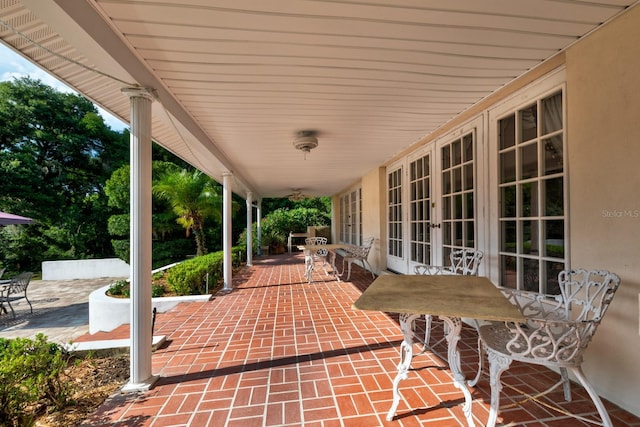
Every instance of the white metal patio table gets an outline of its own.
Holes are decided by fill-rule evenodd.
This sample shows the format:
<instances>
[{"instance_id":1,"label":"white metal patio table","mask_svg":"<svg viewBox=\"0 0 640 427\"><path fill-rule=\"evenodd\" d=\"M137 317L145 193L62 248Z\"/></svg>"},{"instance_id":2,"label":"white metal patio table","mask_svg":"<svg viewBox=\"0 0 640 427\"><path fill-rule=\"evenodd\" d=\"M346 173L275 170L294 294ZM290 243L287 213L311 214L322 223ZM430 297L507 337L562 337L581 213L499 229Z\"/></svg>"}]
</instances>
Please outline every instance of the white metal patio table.
<instances>
[{"instance_id":1,"label":"white metal patio table","mask_svg":"<svg viewBox=\"0 0 640 427\"><path fill-rule=\"evenodd\" d=\"M390 422L395 415L401 396L399 390L400 381L407 378L413 355L413 343L415 319L426 314L439 317L447 324L448 363L454 379L454 385L463 392L465 399L463 410L469 426L475 426L471 412L472 397L461 371L460 356L457 345L460 338L462 323L461 317L494 321L524 321L523 316L486 277L458 275L382 275L375 279L372 283L354 303L353 308L361 310L372 310L393 313L399 313L400 325L404 338L400 350L400 360L397 374L393 382L393 401L386 418Z\"/></svg>"}]
</instances>

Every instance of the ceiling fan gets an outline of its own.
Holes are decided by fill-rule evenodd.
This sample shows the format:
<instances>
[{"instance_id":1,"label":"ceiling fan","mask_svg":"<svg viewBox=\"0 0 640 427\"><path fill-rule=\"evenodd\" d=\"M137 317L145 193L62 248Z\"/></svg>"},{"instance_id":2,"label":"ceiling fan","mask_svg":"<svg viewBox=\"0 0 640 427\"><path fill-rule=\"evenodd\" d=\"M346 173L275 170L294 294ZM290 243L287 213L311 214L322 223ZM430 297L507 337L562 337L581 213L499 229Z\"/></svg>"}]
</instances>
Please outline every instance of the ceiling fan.
<instances>
[{"instance_id":1,"label":"ceiling fan","mask_svg":"<svg viewBox=\"0 0 640 427\"><path fill-rule=\"evenodd\" d=\"M288 200L296 202L301 201L310 197L302 193L301 189L292 189L293 192L287 196Z\"/></svg>"}]
</instances>

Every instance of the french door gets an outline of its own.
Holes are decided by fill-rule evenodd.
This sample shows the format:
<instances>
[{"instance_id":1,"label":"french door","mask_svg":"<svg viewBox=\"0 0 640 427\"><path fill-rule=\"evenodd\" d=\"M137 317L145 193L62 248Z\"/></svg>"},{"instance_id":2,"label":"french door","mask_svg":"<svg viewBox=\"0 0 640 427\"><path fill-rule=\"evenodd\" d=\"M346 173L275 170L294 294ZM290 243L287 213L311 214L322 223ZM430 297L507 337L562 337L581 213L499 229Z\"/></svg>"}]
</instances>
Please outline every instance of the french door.
<instances>
[{"instance_id":1,"label":"french door","mask_svg":"<svg viewBox=\"0 0 640 427\"><path fill-rule=\"evenodd\" d=\"M387 170L387 268L400 273L412 273L416 264L448 265L449 253L456 248L476 248L478 231L477 198L477 185L478 153L477 146L478 124L470 126L436 142L392 165Z\"/></svg>"},{"instance_id":2,"label":"french door","mask_svg":"<svg viewBox=\"0 0 640 427\"><path fill-rule=\"evenodd\" d=\"M339 240L343 243L358 245L362 244L362 205L361 201L362 197L362 191L360 187L357 187L340 196L339 210L340 208L339 217L340 224L339 233Z\"/></svg>"}]
</instances>

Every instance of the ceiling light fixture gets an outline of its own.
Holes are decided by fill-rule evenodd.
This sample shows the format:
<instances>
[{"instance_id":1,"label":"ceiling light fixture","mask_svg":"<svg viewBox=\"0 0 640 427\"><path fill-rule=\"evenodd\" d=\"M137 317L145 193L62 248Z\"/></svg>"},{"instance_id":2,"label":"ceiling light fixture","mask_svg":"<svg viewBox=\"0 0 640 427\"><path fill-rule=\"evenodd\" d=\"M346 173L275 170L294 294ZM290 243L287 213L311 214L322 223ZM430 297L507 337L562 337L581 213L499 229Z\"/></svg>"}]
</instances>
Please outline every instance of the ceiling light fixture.
<instances>
[{"instance_id":1,"label":"ceiling light fixture","mask_svg":"<svg viewBox=\"0 0 640 427\"><path fill-rule=\"evenodd\" d=\"M306 154L318 146L317 132L312 130L303 130L297 132L296 138L293 142L293 146L297 149L303 151L305 160L306 160Z\"/></svg>"},{"instance_id":2,"label":"ceiling light fixture","mask_svg":"<svg viewBox=\"0 0 640 427\"><path fill-rule=\"evenodd\" d=\"M297 189L294 189L292 194L289 195L288 198L291 201L298 202L303 200L307 198L308 197L303 194L302 194L301 190Z\"/></svg>"}]
</instances>

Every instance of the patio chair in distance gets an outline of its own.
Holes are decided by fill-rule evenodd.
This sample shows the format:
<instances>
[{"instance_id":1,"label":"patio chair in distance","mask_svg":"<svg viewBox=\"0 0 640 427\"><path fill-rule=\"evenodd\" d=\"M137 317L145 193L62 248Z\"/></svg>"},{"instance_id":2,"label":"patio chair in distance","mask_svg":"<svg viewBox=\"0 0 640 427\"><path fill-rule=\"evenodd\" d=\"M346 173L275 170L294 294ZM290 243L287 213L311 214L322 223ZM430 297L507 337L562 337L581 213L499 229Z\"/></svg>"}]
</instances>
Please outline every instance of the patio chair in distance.
<instances>
[{"instance_id":1,"label":"patio chair in distance","mask_svg":"<svg viewBox=\"0 0 640 427\"><path fill-rule=\"evenodd\" d=\"M362 265L363 269L366 269L365 264L368 266L373 278L375 278L372 268L367 259L371 248L374 242L375 238L374 237L364 238L362 246L355 246L349 247L344 249L345 253L343 260L343 265L341 275L344 273L345 263L348 263L348 274L345 280L349 281L351 272L351 266L353 262L360 261Z\"/></svg>"},{"instance_id":2,"label":"patio chair in distance","mask_svg":"<svg viewBox=\"0 0 640 427\"><path fill-rule=\"evenodd\" d=\"M534 397L540 397L563 384L565 400L571 401L571 392L567 370L573 373L586 390L595 405L604 427L612 427L611 420L601 400L586 378L581 368L584 353L613 298L621 280L616 274L604 271L576 269L560 271L558 278L561 295L548 295L531 292L508 289L501 289L507 298L520 309L526 320L525 324L510 322L489 324L480 327L479 331L483 349L488 355L490 366L491 404L487 427L494 427L496 422L502 385L500 379L501 373L508 369L513 360L555 368L560 371L561 379L546 391Z\"/></svg>"},{"instance_id":3,"label":"patio chair in distance","mask_svg":"<svg viewBox=\"0 0 640 427\"><path fill-rule=\"evenodd\" d=\"M313 253L309 253L305 255L305 274L309 283L311 283L313 271L315 267L316 262L322 261L322 267L326 275L329 275L326 269L327 258L329 254L329 250L322 248L324 249L316 249ZM326 245L328 241L327 237L310 237L305 239L305 245Z\"/></svg>"},{"instance_id":4,"label":"patio chair in distance","mask_svg":"<svg viewBox=\"0 0 640 427\"><path fill-rule=\"evenodd\" d=\"M5 313L7 313L6 307L4 307L4 303L7 303L12 312L13 317L15 320L16 314L10 302L15 301L22 299L26 300L30 307L30 312L33 313L33 311L31 303L27 297L27 289L30 281L33 275L31 272L27 272L16 275L8 284L0 285L0 304L1 310Z\"/></svg>"}]
</instances>

